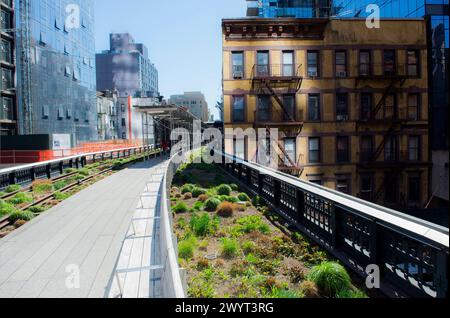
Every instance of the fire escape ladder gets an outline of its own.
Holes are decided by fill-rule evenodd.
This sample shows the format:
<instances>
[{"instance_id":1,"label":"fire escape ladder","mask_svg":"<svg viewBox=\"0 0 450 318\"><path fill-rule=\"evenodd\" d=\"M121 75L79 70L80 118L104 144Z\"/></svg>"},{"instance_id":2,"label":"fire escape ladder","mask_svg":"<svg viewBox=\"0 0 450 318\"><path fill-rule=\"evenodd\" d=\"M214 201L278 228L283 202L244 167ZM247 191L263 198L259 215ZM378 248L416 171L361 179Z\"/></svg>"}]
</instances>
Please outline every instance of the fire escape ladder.
<instances>
[{"instance_id":1,"label":"fire escape ladder","mask_svg":"<svg viewBox=\"0 0 450 318\"><path fill-rule=\"evenodd\" d=\"M270 85L268 81L267 80L263 80L263 86L277 102L281 108L287 119L288 117L290 121L295 121L295 120L292 116L285 108L283 102Z\"/></svg>"},{"instance_id":2,"label":"fire escape ladder","mask_svg":"<svg viewBox=\"0 0 450 318\"><path fill-rule=\"evenodd\" d=\"M396 122L392 122L392 123L388 131L383 135L383 139L379 146L377 148L375 152L371 161L375 162L378 158L382 152L388 140L396 130L397 126Z\"/></svg>"},{"instance_id":3,"label":"fire escape ladder","mask_svg":"<svg viewBox=\"0 0 450 318\"><path fill-rule=\"evenodd\" d=\"M287 158L291 167L296 167L296 165L286 152L283 145L281 143L277 137L277 145L279 149L282 153L284 157L284 158L282 157L280 153L278 153L278 156L282 163L283 161L283 164L286 158ZM270 128L268 127L266 127L267 136L270 138Z\"/></svg>"},{"instance_id":4,"label":"fire escape ladder","mask_svg":"<svg viewBox=\"0 0 450 318\"><path fill-rule=\"evenodd\" d=\"M390 173L386 173L384 177L383 176L383 181L375 193L373 200L376 203L381 196L387 185L394 181L400 174L402 170L401 168L396 168L398 169L393 169L388 172Z\"/></svg>"},{"instance_id":5,"label":"fire escape ladder","mask_svg":"<svg viewBox=\"0 0 450 318\"><path fill-rule=\"evenodd\" d=\"M396 80L392 79L390 84L385 90L382 96L382 97L375 107L373 111L372 113L371 111L371 119L375 119L376 117L376 116L380 110L385 104L385 102L394 85L395 81Z\"/></svg>"}]
</instances>

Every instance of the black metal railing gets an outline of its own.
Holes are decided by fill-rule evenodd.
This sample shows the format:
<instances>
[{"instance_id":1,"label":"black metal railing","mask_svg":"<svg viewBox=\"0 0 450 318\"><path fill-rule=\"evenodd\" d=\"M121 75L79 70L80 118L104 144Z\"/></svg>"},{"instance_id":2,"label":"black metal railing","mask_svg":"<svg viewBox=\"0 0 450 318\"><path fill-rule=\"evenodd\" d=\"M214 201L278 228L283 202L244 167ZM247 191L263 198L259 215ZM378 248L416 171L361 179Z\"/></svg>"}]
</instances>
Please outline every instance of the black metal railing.
<instances>
[{"instance_id":1,"label":"black metal railing","mask_svg":"<svg viewBox=\"0 0 450 318\"><path fill-rule=\"evenodd\" d=\"M120 158L127 158L134 155L148 153L151 151L156 150L154 146L143 146L141 147L125 148L121 149L111 150L101 152L89 153L48 161L8 168L0 170L0 191L12 184L27 185L38 179L50 179L62 174L66 168L80 168L86 165L94 162Z\"/></svg>"},{"instance_id":2,"label":"black metal railing","mask_svg":"<svg viewBox=\"0 0 450 318\"><path fill-rule=\"evenodd\" d=\"M362 277L367 277L365 270L369 264L379 265L380 273L381 291L389 296L430 297L439 298L448 296L448 283L447 272L449 239L448 229L402 213L317 185L307 182L272 169L238 159L230 155L222 153L222 167L238 180L254 194L262 197L267 203L290 223L323 247Z\"/></svg>"}]
</instances>

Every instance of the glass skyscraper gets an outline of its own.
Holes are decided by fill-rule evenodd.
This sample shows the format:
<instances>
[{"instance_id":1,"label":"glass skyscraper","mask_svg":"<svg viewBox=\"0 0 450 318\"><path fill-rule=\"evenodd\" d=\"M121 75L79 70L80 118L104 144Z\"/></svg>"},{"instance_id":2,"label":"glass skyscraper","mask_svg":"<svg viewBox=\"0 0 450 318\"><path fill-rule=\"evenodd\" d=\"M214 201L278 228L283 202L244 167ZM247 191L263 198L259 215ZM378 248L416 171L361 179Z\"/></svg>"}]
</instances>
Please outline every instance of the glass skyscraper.
<instances>
[{"instance_id":1,"label":"glass skyscraper","mask_svg":"<svg viewBox=\"0 0 450 318\"><path fill-rule=\"evenodd\" d=\"M15 0L17 72L17 113L18 131L20 135L39 134L57 134L70 135L73 146L82 141L96 140L97 136L96 128L97 124L96 103L94 22L94 0L45 0L39 1Z\"/></svg>"},{"instance_id":2,"label":"glass skyscraper","mask_svg":"<svg viewBox=\"0 0 450 318\"><path fill-rule=\"evenodd\" d=\"M247 15L250 16L265 18L288 17L304 18L321 17L328 17L331 11L330 0L247 0Z\"/></svg>"}]
</instances>

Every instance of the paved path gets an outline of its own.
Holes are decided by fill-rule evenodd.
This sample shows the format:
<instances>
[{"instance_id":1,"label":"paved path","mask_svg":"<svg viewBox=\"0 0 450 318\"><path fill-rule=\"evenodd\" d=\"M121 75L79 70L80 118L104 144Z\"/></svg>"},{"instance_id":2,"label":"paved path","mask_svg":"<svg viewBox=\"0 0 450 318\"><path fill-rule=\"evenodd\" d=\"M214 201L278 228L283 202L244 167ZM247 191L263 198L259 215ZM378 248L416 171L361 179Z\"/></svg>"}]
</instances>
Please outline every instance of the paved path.
<instances>
[{"instance_id":1,"label":"paved path","mask_svg":"<svg viewBox=\"0 0 450 318\"><path fill-rule=\"evenodd\" d=\"M142 193L148 190L148 183L156 169L163 162L158 158L150 161L140 163L117 173L99 182L68 199L4 238L0 240L0 297L82 297L110 297L111 287L124 240L129 232L131 222Z\"/></svg>"}]
</instances>

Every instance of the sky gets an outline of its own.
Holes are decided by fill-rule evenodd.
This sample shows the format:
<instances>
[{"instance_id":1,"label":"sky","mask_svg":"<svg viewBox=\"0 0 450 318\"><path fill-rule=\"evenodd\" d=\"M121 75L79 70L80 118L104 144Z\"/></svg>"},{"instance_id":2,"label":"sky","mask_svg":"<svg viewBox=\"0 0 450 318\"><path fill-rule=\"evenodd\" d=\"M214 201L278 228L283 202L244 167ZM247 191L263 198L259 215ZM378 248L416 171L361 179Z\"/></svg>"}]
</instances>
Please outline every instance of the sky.
<instances>
[{"instance_id":1,"label":"sky","mask_svg":"<svg viewBox=\"0 0 450 318\"><path fill-rule=\"evenodd\" d=\"M131 0L125 1L95 0L95 18L96 52L109 49L109 33L114 32L129 32L134 38L136 43L143 43L149 48L149 58L157 67L159 74L159 91L167 100L171 95L178 94L188 91L201 91L205 96L210 108L218 118L218 112L214 107L222 92L221 86L222 74L222 41L221 18L245 17L246 11L246 0L171 0L167 1L147 0Z\"/></svg>"}]
</instances>

